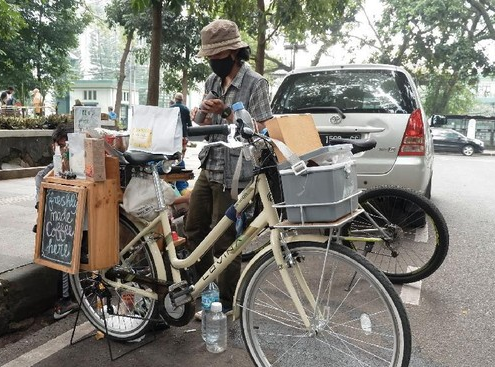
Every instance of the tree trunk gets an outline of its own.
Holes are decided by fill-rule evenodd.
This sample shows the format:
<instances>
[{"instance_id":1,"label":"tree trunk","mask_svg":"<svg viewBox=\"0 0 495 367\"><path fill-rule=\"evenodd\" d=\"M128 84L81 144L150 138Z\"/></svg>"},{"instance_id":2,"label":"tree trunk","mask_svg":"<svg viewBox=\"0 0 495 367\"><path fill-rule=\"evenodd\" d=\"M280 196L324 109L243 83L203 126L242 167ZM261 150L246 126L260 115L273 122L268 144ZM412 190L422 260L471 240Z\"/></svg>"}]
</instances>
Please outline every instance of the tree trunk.
<instances>
[{"instance_id":1,"label":"tree trunk","mask_svg":"<svg viewBox=\"0 0 495 367\"><path fill-rule=\"evenodd\" d=\"M262 75L264 74L264 64L266 44L266 39L267 21L266 16L265 5L264 0L258 0L258 27L257 46L255 66L255 70Z\"/></svg>"},{"instance_id":2,"label":"tree trunk","mask_svg":"<svg viewBox=\"0 0 495 367\"><path fill-rule=\"evenodd\" d=\"M115 103L114 110L118 117L115 121L115 126L118 127L118 121L121 115L122 89L125 77L126 77L125 72L125 67L127 58L129 54L134 31L131 31L127 36L126 43L120 62L119 76L118 79L117 84L116 99Z\"/></svg>"},{"instance_id":3,"label":"tree trunk","mask_svg":"<svg viewBox=\"0 0 495 367\"><path fill-rule=\"evenodd\" d=\"M183 103L185 106L187 101L188 87L188 72L186 68L184 68L182 72L182 92L184 100L183 99Z\"/></svg>"},{"instance_id":4,"label":"tree trunk","mask_svg":"<svg viewBox=\"0 0 495 367\"><path fill-rule=\"evenodd\" d=\"M159 96L160 66L161 37L162 25L162 13L163 5L161 0L152 0L152 30L151 45L150 60L148 86L147 105L158 106Z\"/></svg>"}]
</instances>

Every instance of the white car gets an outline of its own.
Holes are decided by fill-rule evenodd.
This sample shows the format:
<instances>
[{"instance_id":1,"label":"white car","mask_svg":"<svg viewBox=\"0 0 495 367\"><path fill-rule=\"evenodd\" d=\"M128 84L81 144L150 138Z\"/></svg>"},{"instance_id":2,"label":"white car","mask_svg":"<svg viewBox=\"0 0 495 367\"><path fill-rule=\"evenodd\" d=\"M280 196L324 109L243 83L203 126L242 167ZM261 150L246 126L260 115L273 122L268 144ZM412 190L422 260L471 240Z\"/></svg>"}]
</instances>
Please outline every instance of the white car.
<instances>
[{"instance_id":1,"label":"white car","mask_svg":"<svg viewBox=\"0 0 495 367\"><path fill-rule=\"evenodd\" d=\"M433 148L432 139L416 87L411 75L401 66L370 64L365 65L349 64L295 70L286 76L272 99L272 112L278 115L288 114L311 113L319 132L323 144L328 145L331 139L338 138L363 139L372 138L377 141L377 146L372 150L356 155L356 161L359 187L364 189L382 185L398 185L416 190L430 197L433 168Z\"/></svg>"}]
</instances>

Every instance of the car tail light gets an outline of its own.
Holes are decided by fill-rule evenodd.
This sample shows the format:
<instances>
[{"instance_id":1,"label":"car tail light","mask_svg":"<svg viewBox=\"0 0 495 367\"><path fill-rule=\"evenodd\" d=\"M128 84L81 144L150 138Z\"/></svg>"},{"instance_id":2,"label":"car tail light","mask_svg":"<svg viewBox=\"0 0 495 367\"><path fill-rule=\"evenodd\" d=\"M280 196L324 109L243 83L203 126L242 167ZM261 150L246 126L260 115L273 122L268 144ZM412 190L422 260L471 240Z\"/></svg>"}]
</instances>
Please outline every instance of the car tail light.
<instances>
[{"instance_id":1,"label":"car tail light","mask_svg":"<svg viewBox=\"0 0 495 367\"><path fill-rule=\"evenodd\" d=\"M411 114L409 118L399 151L398 156L424 156L425 152L425 147L424 124L422 114L420 109L415 109Z\"/></svg>"}]
</instances>

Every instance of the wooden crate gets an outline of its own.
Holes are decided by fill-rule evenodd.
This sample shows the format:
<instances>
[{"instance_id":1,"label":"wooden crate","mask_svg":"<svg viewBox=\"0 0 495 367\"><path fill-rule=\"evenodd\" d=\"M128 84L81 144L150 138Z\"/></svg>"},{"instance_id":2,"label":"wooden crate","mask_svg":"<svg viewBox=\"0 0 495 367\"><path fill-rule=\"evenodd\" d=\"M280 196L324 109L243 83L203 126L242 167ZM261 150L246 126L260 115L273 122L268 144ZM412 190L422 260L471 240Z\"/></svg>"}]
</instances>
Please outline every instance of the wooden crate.
<instances>
[{"instance_id":1,"label":"wooden crate","mask_svg":"<svg viewBox=\"0 0 495 367\"><path fill-rule=\"evenodd\" d=\"M95 182L79 179L69 180L53 176L53 174L45 176L44 182L62 185L80 187L85 189L86 193L86 205L87 221L86 225L88 232L88 264L80 264L80 270L98 270L116 265L119 261L119 224L118 220L119 208L119 204L122 194L120 187L119 177L118 160L112 157L106 157L106 171L107 179L102 182Z\"/></svg>"}]
</instances>

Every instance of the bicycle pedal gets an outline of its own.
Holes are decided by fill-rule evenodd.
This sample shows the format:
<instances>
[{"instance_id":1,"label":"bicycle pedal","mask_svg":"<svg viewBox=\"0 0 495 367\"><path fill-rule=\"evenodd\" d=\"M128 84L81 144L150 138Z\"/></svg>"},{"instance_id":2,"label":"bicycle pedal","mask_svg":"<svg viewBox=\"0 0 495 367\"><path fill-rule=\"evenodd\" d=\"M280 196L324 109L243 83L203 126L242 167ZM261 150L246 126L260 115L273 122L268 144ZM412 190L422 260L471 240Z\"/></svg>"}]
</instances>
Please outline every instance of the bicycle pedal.
<instances>
[{"instance_id":1,"label":"bicycle pedal","mask_svg":"<svg viewBox=\"0 0 495 367\"><path fill-rule=\"evenodd\" d=\"M184 280L180 282L173 284L169 287L169 293L170 299L174 307L178 307L192 301L191 293L194 288L186 281Z\"/></svg>"}]
</instances>

